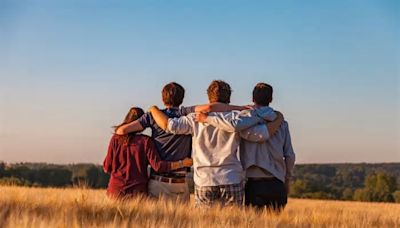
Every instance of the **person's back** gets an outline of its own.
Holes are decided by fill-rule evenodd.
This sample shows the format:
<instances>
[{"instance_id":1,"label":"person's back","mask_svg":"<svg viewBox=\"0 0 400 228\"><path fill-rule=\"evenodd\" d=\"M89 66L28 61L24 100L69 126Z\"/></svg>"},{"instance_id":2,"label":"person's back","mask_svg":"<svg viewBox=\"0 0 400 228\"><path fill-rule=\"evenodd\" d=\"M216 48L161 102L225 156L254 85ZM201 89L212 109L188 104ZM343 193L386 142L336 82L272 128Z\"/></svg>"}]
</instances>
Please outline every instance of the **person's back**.
<instances>
[{"instance_id":1,"label":"person's back","mask_svg":"<svg viewBox=\"0 0 400 228\"><path fill-rule=\"evenodd\" d=\"M148 160L146 150L155 150L154 144L153 144L148 136L140 135L135 135L129 138L125 136L114 135L111 140L110 145L110 150L104 162L104 168L110 175L110 179L107 194L118 197L129 195L143 194L147 194L148 172L147 173ZM161 171L167 171L166 163L161 164L163 165L156 167Z\"/></svg>"},{"instance_id":2,"label":"person's back","mask_svg":"<svg viewBox=\"0 0 400 228\"><path fill-rule=\"evenodd\" d=\"M294 157L294 153L291 147L290 140L290 136L288 122L284 121L279 130L272 136L268 140L263 143L256 143L244 140L241 143L241 151L240 156L244 169L252 171L255 166L260 167L265 169L273 176L284 182L287 177L288 179L291 175L291 167L289 167L290 173L287 173L287 166L285 158ZM246 175L247 177L251 176L251 172L247 172ZM274 164L272 165L266 165L268 164Z\"/></svg>"},{"instance_id":3,"label":"person's back","mask_svg":"<svg viewBox=\"0 0 400 228\"><path fill-rule=\"evenodd\" d=\"M192 155L194 162L194 182L199 186L212 186L236 184L242 183L243 175L243 170L239 158L239 153L240 135L236 132L230 132L222 130L211 125L199 123L195 121L195 114L189 114L186 118L190 121L194 145ZM218 115L231 115L234 113L240 113L237 111L232 112L218 113L210 113L209 116ZM172 126L171 127L173 132L180 131ZM176 127L180 127L179 123Z\"/></svg>"},{"instance_id":4,"label":"person's back","mask_svg":"<svg viewBox=\"0 0 400 228\"><path fill-rule=\"evenodd\" d=\"M295 161L295 155L292 146L288 124L285 120L276 133L270 136L269 140L262 143L255 143L243 140L241 144L241 161L246 172L246 176L247 180L245 188L245 204L261 208L267 207L279 211L283 209L287 202L289 183ZM273 88L269 85L264 83L258 83L253 91L253 100L257 108L253 111L267 107L267 109L272 99Z\"/></svg>"},{"instance_id":5,"label":"person's back","mask_svg":"<svg viewBox=\"0 0 400 228\"><path fill-rule=\"evenodd\" d=\"M138 120L144 128L150 127L152 133L151 137L153 138L159 152L160 156L163 160L170 161L176 161L191 156L192 148L192 140L191 136L185 135L176 135L168 133L158 126L150 113L146 113ZM185 107L177 108L172 107L163 109L161 111L170 118L178 118L186 115L192 112L193 108L194 107L184 108ZM175 172L171 172L170 175L172 177ZM168 175L167 173L163 175Z\"/></svg>"}]
</instances>

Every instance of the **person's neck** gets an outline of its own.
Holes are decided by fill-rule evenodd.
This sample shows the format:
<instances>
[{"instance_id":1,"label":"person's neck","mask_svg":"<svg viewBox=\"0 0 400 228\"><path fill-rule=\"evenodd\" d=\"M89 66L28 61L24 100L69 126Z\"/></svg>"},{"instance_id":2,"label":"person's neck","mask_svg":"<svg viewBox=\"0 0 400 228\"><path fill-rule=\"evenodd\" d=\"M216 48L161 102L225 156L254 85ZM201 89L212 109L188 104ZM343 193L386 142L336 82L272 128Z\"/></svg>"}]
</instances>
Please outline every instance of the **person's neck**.
<instances>
[{"instance_id":1,"label":"person's neck","mask_svg":"<svg viewBox=\"0 0 400 228\"><path fill-rule=\"evenodd\" d=\"M165 108L168 109L178 109L179 107L174 106L170 105L166 105Z\"/></svg>"},{"instance_id":2,"label":"person's neck","mask_svg":"<svg viewBox=\"0 0 400 228\"><path fill-rule=\"evenodd\" d=\"M269 103L268 105L260 105L255 103L254 107L256 108L269 107Z\"/></svg>"}]
</instances>

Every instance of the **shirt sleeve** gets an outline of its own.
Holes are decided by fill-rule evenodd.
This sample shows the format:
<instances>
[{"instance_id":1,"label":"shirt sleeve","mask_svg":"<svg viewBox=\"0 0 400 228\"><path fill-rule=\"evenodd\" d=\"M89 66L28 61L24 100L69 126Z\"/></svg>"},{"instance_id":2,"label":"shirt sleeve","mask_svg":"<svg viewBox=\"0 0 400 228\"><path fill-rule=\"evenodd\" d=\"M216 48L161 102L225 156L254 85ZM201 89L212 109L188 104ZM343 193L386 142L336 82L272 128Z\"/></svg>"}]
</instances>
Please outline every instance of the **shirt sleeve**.
<instances>
[{"instance_id":1,"label":"shirt sleeve","mask_svg":"<svg viewBox=\"0 0 400 228\"><path fill-rule=\"evenodd\" d=\"M170 171L171 167L170 162L165 161L161 160L160 156L154 143L149 137L146 141L145 148L146 155L149 163L153 169L157 172L162 173Z\"/></svg>"},{"instance_id":2,"label":"shirt sleeve","mask_svg":"<svg viewBox=\"0 0 400 228\"><path fill-rule=\"evenodd\" d=\"M151 114L147 112L148 113L146 113L139 118L138 121L141 125L143 128L147 128L152 126L152 118Z\"/></svg>"},{"instance_id":3,"label":"shirt sleeve","mask_svg":"<svg viewBox=\"0 0 400 228\"><path fill-rule=\"evenodd\" d=\"M193 133L193 117L191 116L183 116L179 118L169 118L168 121L166 132L174 134L185 135L189 135Z\"/></svg>"},{"instance_id":4,"label":"shirt sleeve","mask_svg":"<svg viewBox=\"0 0 400 228\"><path fill-rule=\"evenodd\" d=\"M288 125L285 121L286 128L285 131L285 140L283 148L284 156L286 167L286 179L290 179L292 177L293 171L294 166L296 157L292 146L291 138Z\"/></svg>"},{"instance_id":5,"label":"shirt sleeve","mask_svg":"<svg viewBox=\"0 0 400 228\"><path fill-rule=\"evenodd\" d=\"M180 107L179 112L180 116L185 116L191 113L194 113L195 111L196 106L182 107L184 106Z\"/></svg>"},{"instance_id":6,"label":"shirt sleeve","mask_svg":"<svg viewBox=\"0 0 400 228\"><path fill-rule=\"evenodd\" d=\"M251 142L262 143L269 139L269 134L268 129L266 124L258 124L250 128L248 128L240 132L240 136L244 139Z\"/></svg>"},{"instance_id":7,"label":"shirt sleeve","mask_svg":"<svg viewBox=\"0 0 400 228\"><path fill-rule=\"evenodd\" d=\"M240 113L236 112L227 112L225 113L213 113L216 115L212 115L208 116L206 122L211 125L217 128L230 132L239 132L251 127L259 123L265 122L260 117L254 116L243 116L238 114Z\"/></svg>"},{"instance_id":8,"label":"shirt sleeve","mask_svg":"<svg viewBox=\"0 0 400 228\"><path fill-rule=\"evenodd\" d=\"M103 163L103 170L107 173L111 173L112 171L112 167L114 154L115 148L115 139L116 138L112 137L109 144L107 153L105 159Z\"/></svg>"}]
</instances>

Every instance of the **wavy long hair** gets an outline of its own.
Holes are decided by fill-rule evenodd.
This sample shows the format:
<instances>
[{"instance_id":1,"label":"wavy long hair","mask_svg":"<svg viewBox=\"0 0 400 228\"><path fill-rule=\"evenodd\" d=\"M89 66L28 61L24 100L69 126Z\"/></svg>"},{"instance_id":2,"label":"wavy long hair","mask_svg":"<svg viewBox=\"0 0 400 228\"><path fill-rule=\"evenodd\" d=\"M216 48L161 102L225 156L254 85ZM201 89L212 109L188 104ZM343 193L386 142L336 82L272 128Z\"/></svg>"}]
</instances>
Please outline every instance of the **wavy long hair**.
<instances>
[{"instance_id":1,"label":"wavy long hair","mask_svg":"<svg viewBox=\"0 0 400 228\"><path fill-rule=\"evenodd\" d=\"M143 109L142 109L138 107L131 107L124 120L121 124L114 126L113 125L114 130L114 134L116 132L118 128L124 125L132 122L140 118L144 113ZM125 143L129 143L131 137L132 138L137 132L133 132L124 136L124 141Z\"/></svg>"}]
</instances>

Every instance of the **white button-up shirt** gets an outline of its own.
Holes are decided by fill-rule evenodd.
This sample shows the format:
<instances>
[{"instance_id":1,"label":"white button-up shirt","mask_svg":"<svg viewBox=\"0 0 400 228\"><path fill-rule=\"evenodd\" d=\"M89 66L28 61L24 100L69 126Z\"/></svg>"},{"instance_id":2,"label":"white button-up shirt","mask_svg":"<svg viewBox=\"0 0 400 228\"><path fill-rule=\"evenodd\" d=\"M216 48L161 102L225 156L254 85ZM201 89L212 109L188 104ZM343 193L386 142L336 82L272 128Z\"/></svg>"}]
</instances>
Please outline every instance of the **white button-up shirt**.
<instances>
[{"instance_id":1,"label":"white button-up shirt","mask_svg":"<svg viewBox=\"0 0 400 228\"><path fill-rule=\"evenodd\" d=\"M217 117L218 128L206 123L199 123L195 121L195 114L191 114L178 118L170 118L168 121L167 132L178 134L192 134L192 153L194 172L194 181L197 186L215 186L241 183L244 179L244 172L240 160L239 148L241 139L241 136L254 141L265 141L269 136L267 127L264 123L264 119L259 116L254 112L250 115L245 116L241 115L239 111L231 111L233 112L213 113L209 113L209 117ZM268 111L274 120L276 116L272 109Z\"/></svg>"}]
</instances>

